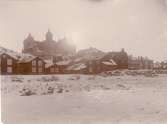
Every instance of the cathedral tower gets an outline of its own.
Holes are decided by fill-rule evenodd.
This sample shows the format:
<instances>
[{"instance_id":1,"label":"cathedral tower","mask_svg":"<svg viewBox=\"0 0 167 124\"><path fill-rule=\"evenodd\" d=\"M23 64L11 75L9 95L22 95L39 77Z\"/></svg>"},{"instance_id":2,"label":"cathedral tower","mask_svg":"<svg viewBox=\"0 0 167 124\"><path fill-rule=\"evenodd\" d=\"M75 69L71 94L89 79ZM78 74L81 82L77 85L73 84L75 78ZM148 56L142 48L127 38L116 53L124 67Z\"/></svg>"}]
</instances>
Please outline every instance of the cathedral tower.
<instances>
[{"instance_id":1,"label":"cathedral tower","mask_svg":"<svg viewBox=\"0 0 167 124\"><path fill-rule=\"evenodd\" d=\"M31 34L30 32L29 34L25 40L24 41L24 50L34 47L34 39Z\"/></svg>"}]
</instances>

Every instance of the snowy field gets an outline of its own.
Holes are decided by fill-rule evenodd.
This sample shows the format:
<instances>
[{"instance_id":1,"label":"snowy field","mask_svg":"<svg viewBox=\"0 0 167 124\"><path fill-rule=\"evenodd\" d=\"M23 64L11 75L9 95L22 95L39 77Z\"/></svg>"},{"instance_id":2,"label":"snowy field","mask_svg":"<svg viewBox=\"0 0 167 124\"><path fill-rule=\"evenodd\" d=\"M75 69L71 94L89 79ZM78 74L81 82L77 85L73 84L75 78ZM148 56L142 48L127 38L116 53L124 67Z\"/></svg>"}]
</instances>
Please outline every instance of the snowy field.
<instances>
[{"instance_id":1,"label":"snowy field","mask_svg":"<svg viewBox=\"0 0 167 124\"><path fill-rule=\"evenodd\" d=\"M112 76L103 74L101 75L41 75L35 76L31 75L27 76L1 76L2 110L2 119L5 124L167 124L167 74L157 74L153 76L143 75L122 75Z\"/></svg>"}]
</instances>

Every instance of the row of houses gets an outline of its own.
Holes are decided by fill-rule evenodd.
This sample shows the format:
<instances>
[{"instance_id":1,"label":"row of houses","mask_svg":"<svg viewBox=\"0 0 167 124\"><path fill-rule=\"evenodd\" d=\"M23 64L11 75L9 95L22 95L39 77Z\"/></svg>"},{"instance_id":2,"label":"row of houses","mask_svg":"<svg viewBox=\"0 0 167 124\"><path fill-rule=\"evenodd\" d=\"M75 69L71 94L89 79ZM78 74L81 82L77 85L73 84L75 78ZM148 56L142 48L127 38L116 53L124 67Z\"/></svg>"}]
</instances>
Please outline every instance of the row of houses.
<instances>
[{"instance_id":1,"label":"row of houses","mask_svg":"<svg viewBox=\"0 0 167 124\"><path fill-rule=\"evenodd\" d=\"M107 59L106 56L97 57L86 59L82 57L74 57L63 59L58 60L54 61L54 59L50 60L44 60L37 56L35 56L28 54L23 54L15 52L10 50L4 49L1 48L0 57L0 73L3 74L48 74L61 74L78 73L91 74L98 73L111 70L118 68L118 66L116 62L112 59L109 57L111 59Z\"/></svg>"},{"instance_id":2,"label":"row of houses","mask_svg":"<svg viewBox=\"0 0 167 124\"><path fill-rule=\"evenodd\" d=\"M51 59L47 60L43 59L38 56L22 53L18 53L11 50L0 47L0 73L3 74L22 74L26 75L31 74L33 75L38 74L72 74L76 73L89 74L95 74L100 73L106 71L111 71L117 69L151 69L155 66L153 66L153 61L146 58L141 57L135 58L135 59L129 56L128 55L123 48L121 51L117 52L113 52L103 53L102 51L98 50L95 48L91 48L79 51L75 56L56 56ZM167 67L167 66L163 66L163 67Z\"/></svg>"},{"instance_id":3,"label":"row of houses","mask_svg":"<svg viewBox=\"0 0 167 124\"><path fill-rule=\"evenodd\" d=\"M108 61L97 60L93 60L80 62L75 62L71 60L67 60L59 61L55 63L53 61L49 60L44 60L38 57L35 57L30 55L26 55L21 57L17 56L16 57L12 55L5 53L1 54L0 55L0 70L1 74L42 74L58 74L77 73L82 73L87 74L91 73L91 74L95 73L99 73L103 71L107 71L112 70L117 68L117 64L112 59Z\"/></svg>"},{"instance_id":4,"label":"row of houses","mask_svg":"<svg viewBox=\"0 0 167 124\"><path fill-rule=\"evenodd\" d=\"M30 74L31 71L31 74L39 74L44 72L45 68L45 64L43 60L37 57L36 57L29 55L18 56L17 54L5 53L1 53L0 56L0 73L3 74Z\"/></svg>"}]
</instances>

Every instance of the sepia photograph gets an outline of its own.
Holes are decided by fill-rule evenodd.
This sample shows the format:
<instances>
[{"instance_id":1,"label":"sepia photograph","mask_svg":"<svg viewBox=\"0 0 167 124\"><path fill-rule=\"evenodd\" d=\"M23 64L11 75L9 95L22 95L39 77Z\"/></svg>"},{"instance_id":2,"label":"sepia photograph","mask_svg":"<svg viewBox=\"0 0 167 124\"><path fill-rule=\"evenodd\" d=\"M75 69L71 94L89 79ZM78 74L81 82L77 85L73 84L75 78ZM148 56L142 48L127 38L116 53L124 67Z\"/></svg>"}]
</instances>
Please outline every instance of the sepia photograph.
<instances>
[{"instance_id":1,"label":"sepia photograph","mask_svg":"<svg viewBox=\"0 0 167 124\"><path fill-rule=\"evenodd\" d=\"M167 0L0 0L0 64L1 122L3 124L167 124Z\"/></svg>"}]
</instances>

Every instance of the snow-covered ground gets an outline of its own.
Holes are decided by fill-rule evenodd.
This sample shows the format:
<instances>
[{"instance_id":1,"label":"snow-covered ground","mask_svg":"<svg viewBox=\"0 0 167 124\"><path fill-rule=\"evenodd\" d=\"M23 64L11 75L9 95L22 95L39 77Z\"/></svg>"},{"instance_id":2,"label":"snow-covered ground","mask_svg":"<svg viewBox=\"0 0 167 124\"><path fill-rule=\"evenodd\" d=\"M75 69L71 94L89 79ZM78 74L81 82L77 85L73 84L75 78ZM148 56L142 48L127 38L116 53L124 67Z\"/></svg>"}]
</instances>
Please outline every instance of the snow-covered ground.
<instances>
[{"instance_id":1,"label":"snow-covered ground","mask_svg":"<svg viewBox=\"0 0 167 124\"><path fill-rule=\"evenodd\" d=\"M161 74L159 75L147 77L142 75L138 76L137 75L133 76L125 75L121 76L91 75L43 75L33 76L35 75L23 76L19 75L15 76L1 76L2 86L1 84L2 100L2 117L4 124L167 124L167 74Z\"/></svg>"}]
</instances>

